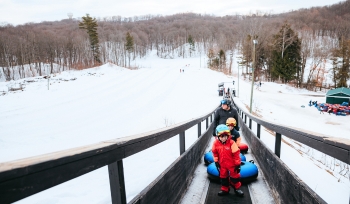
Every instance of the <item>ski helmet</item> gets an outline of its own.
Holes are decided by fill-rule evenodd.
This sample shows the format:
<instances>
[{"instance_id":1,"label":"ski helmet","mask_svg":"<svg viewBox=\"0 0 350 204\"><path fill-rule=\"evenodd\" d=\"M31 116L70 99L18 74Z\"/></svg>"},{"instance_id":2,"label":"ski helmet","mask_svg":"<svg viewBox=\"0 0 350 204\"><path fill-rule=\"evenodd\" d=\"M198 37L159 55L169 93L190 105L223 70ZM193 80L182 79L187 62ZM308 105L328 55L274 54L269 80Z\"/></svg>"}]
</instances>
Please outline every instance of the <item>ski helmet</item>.
<instances>
[{"instance_id":1,"label":"ski helmet","mask_svg":"<svg viewBox=\"0 0 350 204\"><path fill-rule=\"evenodd\" d=\"M221 102L221 104L225 104L229 106L231 105L231 101L227 99L223 99Z\"/></svg>"},{"instance_id":2,"label":"ski helmet","mask_svg":"<svg viewBox=\"0 0 350 204\"><path fill-rule=\"evenodd\" d=\"M220 126L219 124L216 128L216 135L218 136L225 133L228 134L230 134L230 130L226 125L222 124Z\"/></svg>"},{"instance_id":3,"label":"ski helmet","mask_svg":"<svg viewBox=\"0 0 350 204\"><path fill-rule=\"evenodd\" d=\"M229 126L236 126L236 122L235 118L230 117L230 119L229 117L226 121L226 125Z\"/></svg>"}]
</instances>

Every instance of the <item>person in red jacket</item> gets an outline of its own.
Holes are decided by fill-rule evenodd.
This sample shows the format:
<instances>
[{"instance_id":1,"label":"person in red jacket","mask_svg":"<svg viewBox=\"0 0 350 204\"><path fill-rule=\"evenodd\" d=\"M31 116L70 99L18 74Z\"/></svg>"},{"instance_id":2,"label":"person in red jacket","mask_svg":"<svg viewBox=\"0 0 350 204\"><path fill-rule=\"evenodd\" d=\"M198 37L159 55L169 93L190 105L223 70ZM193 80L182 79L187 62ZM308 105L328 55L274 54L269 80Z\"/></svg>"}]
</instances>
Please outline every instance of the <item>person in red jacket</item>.
<instances>
[{"instance_id":1,"label":"person in red jacket","mask_svg":"<svg viewBox=\"0 0 350 204\"><path fill-rule=\"evenodd\" d=\"M215 164L218 169L221 182L221 190L217 195L222 196L229 194L230 184L234 189L235 194L239 196L244 196L243 191L239 189L241 185L240 180L240 166L241 162L240 155L240 151L236 143L231 139L230 130L226 125L217 125L216 132L217 138L214 142L212 147L212 151L214 159Z\"/></svg>"}]
</instances>

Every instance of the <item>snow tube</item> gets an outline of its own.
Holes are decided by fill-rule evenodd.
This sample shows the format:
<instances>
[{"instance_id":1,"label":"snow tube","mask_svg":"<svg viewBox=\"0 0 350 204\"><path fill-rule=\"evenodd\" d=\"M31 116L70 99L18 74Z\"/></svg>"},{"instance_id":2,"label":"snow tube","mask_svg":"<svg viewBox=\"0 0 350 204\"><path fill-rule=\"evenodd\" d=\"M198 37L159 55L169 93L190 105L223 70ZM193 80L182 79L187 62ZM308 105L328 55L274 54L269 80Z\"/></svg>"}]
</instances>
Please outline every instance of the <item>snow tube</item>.
<instances>
[{"instance_id":1,"label":"snow tube","mask_svg":"<svg viewBox=\"0 0 350 204\"><path fill-rule=\"evenodd\" d=\"M344 112L336 112L336 115L346 116L346 113Z\"/></svg>"},{"instance_id":2,"label":"snow tube","mask_svg":"<svg viewBox=\"0 0 350 204\"><path fill-rule=\"evenodd\" d=\"M212 151L211 150L205 154L204 157L204 161L206 165L208 165L214 162L213 155ZM241 161L246 161L246 157L241 153L240 154Z\"/></svg>"},{"instance_id":3,"label":"snow tube","mask_svg":"<svg viewBox=\"0 0 350 204\"><path fill-rule=\"evenodd\" d=\"M344 102L340 105L343 106L349 106L349 103L348 102Z\"/></svg>"},{"instance_id":4,"label":"snow tube","mask_svg":"<svg viewBox=\"0 0 350 204\"><path fill-rule=\"evenodd\" d=\"M243 153L247 153L248 149L248 145L243 143L239 143L241 144L238 146L242 154Z\"/></svg>"},{"instance_id":5,"label":"snow tube","mask_svg":"<svg viewBox=\"0 0 350 204\"><path fill-rule=\"evenodd\" d=\"M256 180L256 179L258 176L258 169L257 167L252 160L248 162L247 161L243 161L241 162L241 166L240 177L241 175L240 181L243 183L247 183ZM219 173L215 165L215 163L210 163L212 164L208 165L207 170L208 176L210 180L220 182Z\"/></svg>"}]
</instances>

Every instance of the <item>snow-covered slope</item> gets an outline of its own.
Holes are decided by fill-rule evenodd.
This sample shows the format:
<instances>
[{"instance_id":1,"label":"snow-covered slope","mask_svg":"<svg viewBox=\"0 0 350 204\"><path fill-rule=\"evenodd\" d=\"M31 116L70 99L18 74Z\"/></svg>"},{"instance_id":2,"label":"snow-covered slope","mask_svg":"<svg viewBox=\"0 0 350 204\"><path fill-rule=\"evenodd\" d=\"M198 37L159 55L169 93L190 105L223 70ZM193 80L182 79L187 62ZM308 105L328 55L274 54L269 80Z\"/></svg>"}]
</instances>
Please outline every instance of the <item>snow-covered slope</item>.
<instances>
[{"instance_id":1,"label":"snow-covered slope","mask_svg":"<svg viewBox=\"0 0 350 204\"><path fill-rule=\"evenodd\" d=\"M142 68L138 70L130 70L108 64L102 66L81 71L69 71L58 74L50 79L49 91L46 79L32 78L23 80L34 80L27 84L24 91L10 92L0 96L0 162L4 162L85 145L153 130L206 114L218 105L221 99L216 91L219 82L237 80L237 76L229 76L204 68L204 59L194 58L159 59L153 53L146 58L131 63ZM304 94L316 94L290 88L283 85L263 82L261 90L254 90L254 111L258 111L262 118L295 127L340 137L349 137L350 130L347 124L350 118L331 115L320 115L316 109L306 106L309 100L325 101L324 97L315 98ZM95 171L20 201L19 203L111 203L107 168L103 167ZM163 143L125 159L124 164L127 199L130 200L153 180L179 156L178 136ZM339 179L336 174L331 179L335 184L328 190L332 196L337 198L337 203L347 203L350 196L343 192L349 192L349 181L343 178ZM318 175L321 179L311 180L309 185L328 202L332 203L328 195L321 195L326 190L317 182L328 181L329 174L324 168L323 174ZM250 83L240 80L240 101L244 104L249 104L250 90ZM301 161L307 163L308 168L319 168L312 162L298 159L299 153L295 150L288 151L288 154L298 155L289 157L291 165L300 165ZM186 132L186 149L197 139L196 127ZM5 87L11 82L0 82L0 87ZM265 136L267 144L273 137ZM287 150L282 148L282 157Z\"/></svg>"}]
</instances>

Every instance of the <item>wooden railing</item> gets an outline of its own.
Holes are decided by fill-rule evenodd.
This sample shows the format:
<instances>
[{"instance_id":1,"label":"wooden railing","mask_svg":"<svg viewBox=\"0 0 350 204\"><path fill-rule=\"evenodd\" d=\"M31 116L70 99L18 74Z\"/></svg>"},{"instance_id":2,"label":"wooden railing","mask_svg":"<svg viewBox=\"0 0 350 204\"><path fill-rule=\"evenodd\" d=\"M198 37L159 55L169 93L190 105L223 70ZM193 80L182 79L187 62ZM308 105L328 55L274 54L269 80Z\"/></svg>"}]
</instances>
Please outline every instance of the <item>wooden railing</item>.
<instances>
[{"instance_id":1,"label":"wooden railing","mask_svg":"<svg viewBox=\"0 0 350 204\"><path fill-rule=\"evenodd\" d=\"M275 132L276 139L275 142L275 154L280 158L281 150L281 136L283 135L306 145L335 158L345 163L350 164L350 140L342 138L337 138L316 133L304 130L300 130L292 128L271 122L266 121L256 117L248 112L244 111L239 107L237 106L239 112L241 116L245 123L246 123L248 116L249 124L249 129L253 128L252 127L252 121L257 122L257 132L256 136L260 139L260 132L261 126L266 128Z\"/></svg>"},{"instance_id":2,"label":"wooden railing","mask_svg":"<svg viewBox=\"0 0 350 204\"><path fill-rule=\"evenodd\" d=\"M250 149L258 161L260 168L263 172L275 198L277 200L282 203L327 203L310 188L287 166L280 159L280 155L284 153L281 149L281 143L282 135L297 141L330 156L331 156L347 164L350 164L350 140L346 139L331 137L316 133L300 130L260 119L251 114L236 104L236 107L240 115L239 122L242 132L249 143ZM261 126L275 132L275 139L274 152L267 147L260 139L261 130ZM256 122L256 134L252 130L252 121Z\"/></svg>"},{"instance_id":3,"label":"wooden railing","mask_svg":"<svg viewBox=\"0 0 350 204\"><path fill-rule=\"evenodd\" d=\"M0 204L11 203L22 199L100 168L101 167L108 165L112 202L114 204L125 204L126 200L125 185L123 167L123 159L153 146L179 134L180 157L170 166L153 182L129 203L133 203L175 203L180 199L182 194L191 180L192 175L204 152L206 146L210 140L212 133L213 124L209 125L209 118L211 123L213 111L204 116L165 128L150 132L141 134L102 142L95 144L62 151L0 164ZM198 124L198 139L186 152L185 147L185 131ZM201 134L201 122L206 120L206 129L205 133ZM162 189L161 193L157 193L158 189Z\"/></svg>"}]
</instances>

